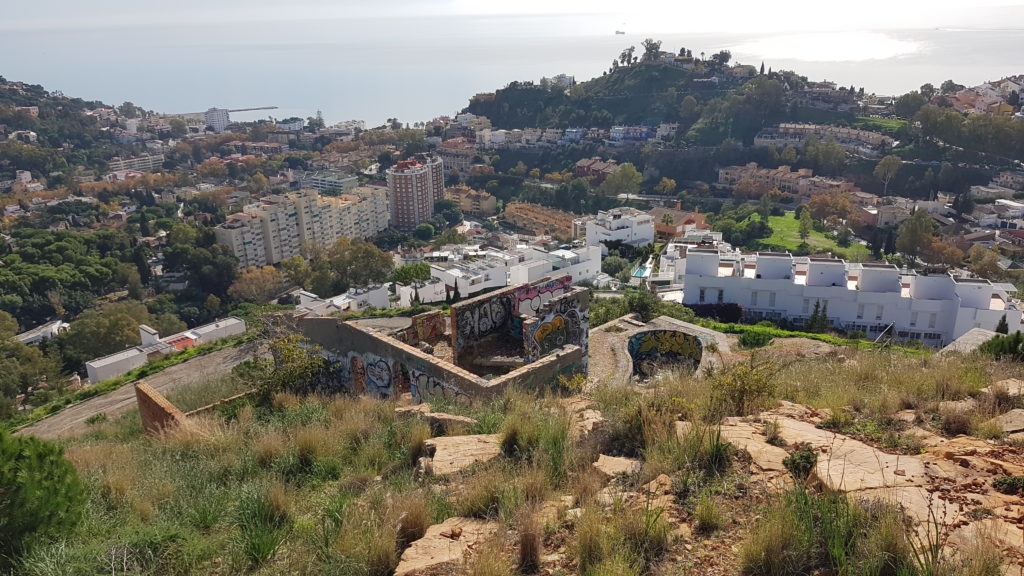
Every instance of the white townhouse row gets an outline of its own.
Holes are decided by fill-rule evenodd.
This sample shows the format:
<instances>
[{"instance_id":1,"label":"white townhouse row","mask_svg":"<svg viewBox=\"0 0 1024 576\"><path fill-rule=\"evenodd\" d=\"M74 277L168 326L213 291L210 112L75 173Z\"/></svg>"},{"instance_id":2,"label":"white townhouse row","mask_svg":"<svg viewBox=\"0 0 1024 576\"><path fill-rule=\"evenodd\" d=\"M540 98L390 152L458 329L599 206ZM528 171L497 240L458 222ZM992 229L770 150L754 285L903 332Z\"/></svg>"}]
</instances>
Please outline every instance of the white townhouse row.
<instances>
[{"instance_id":1,"label":"white townhouse row","mask_svg":"<svg viewBox=\"0 0 1024 576\"><path fill-rule=\"evenodd\" d=\"M1004 314L1011 333L1021 329L1022 317L1020 302L1009 295L1017 290L1010 284L994 284L985 279L953 277L947 273L928 274L903 271L890 264L855 264L832 258L795 258L789 253L744 254L709 248L692 248L686 253L683 303L689 305L724 303L740 304L748 320L786 320L800 326L811 316L817 302L826 307L829 320L836 328L861 331L874 339L891 326L891 334L898 339L913 339L938 347L945 346L975 327L994 330Z\"/></svg>"}]
</instances>

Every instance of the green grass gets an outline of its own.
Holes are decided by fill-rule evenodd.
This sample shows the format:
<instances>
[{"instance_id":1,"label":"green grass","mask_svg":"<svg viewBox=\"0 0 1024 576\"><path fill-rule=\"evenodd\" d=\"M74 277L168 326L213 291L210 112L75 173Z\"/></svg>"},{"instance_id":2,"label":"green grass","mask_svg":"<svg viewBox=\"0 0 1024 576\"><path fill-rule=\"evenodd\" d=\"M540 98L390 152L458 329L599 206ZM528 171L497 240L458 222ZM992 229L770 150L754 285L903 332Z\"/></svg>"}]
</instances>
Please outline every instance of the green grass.
<instances>
[{"instance_id":1,"label":"green grass","mask_svg":"<svg viewBox=\"0 0 1024 576\"><path fill-rule=\"evenodd\" d=\"M759 241L765 248L783 251L796 251L802 242L799 233L799 221L793 217L794 212L786 212L785 216L769 216L769 224L773 231L772 235ZM847 247L841 247L833 240L813 229L806 241L812 252L830 252L837 256L855 262L863 262L871 259L871 252L864 246L857 243L852 243Z\"/></svg>"},{"instance_id":2,"label":"green grass","mask_svg":"<svg viewBox=\"0 0 1024 576\"><path fill-rule=\"evenodd\" d=\"M852 124L853 127L865 130L873 131L890 134L895 132L907 125L907 120L888 118L879 118L858 116Z\"/></svg>"}]
</instances>

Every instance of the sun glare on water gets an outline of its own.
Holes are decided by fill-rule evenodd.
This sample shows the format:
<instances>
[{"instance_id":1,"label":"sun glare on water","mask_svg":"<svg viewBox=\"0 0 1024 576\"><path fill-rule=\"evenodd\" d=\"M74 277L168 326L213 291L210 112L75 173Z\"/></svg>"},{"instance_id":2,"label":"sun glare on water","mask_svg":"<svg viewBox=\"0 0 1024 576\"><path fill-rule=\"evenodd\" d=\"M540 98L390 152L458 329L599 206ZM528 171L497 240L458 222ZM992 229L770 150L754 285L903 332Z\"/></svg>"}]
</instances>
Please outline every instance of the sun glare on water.
<instances>
[{"instance_id":1,"label":"sun glare on water","mask_svg":"<svg viewBox=\"0 0 1024 576\"><path fill-rule=\"evenodd\" d=\"M733 53L754 55L759 58L798 60L812 62L849 62L887 59L910 55L920 51L923 47L917 42L897 39L881 33L871 32L845 31L845 32L811 33L797 33L760 38L734 47Z\"/></svg>"}]
</instances>

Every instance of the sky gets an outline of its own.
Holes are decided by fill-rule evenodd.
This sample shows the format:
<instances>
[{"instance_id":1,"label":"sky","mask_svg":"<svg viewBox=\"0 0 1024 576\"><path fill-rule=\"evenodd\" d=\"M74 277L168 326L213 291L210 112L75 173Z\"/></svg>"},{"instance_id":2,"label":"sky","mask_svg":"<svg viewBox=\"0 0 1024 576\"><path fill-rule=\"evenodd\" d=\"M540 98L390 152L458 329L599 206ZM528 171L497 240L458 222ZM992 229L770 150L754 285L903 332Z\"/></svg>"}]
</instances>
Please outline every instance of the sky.
<instances>
[{"instance_id":1,"label":"sky","mask_svg":"<svg viewBox=\"0 0 1024 576\"><path fill-rule=\"evenodd\" d=\"M912 29L942 27L1024 29L1024 0L860 0L852 4L817 0L790 0L784 3L744 0L701 2L634 0L628 2L605 0L518 0L507 2L487 0L296 0L285 3L278 0L178 0L170 1L136 0L38 0L33 2L3 1L0 30L107 29L193 24L198 20L214 25L234 25L257 22L299 23L312 20L336 19L346 21L463 16L521 16L578 14L599 17L591 22L605 22L644 32L707 33L793 32L859 30Z\"/></svg>"}]
</instances>

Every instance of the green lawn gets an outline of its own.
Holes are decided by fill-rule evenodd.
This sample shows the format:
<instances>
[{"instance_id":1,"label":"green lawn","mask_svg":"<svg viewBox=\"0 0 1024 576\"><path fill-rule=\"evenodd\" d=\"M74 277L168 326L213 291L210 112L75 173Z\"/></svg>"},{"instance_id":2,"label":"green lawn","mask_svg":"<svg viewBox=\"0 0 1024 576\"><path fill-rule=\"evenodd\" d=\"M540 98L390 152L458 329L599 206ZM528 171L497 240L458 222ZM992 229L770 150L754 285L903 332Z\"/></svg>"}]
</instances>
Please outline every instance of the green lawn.
<instances>
[{"instance_id":1,"label":"green lawn","mask_svg":"<svg viewBox=\"0 0 1024 576\"><path fill-rule=\"evenodd\" d=\"M783 251L796 251L802 242L799 233L799 221L793 217L794 212L786 212L785 216L769 216L769 223L773 231L772 236L759 240L766 248ZM861 262L871 259L871 252L864 246L855 242L846 248L840 247L832 240L820 232L812 230L806 242L813 252L831 252L838 257L844 258L850 261Z\"/></svg>"},{"instance_id":2,"label":"green lawn","mask_svg":"<svg viewBox=\"0 0 1024 576\"><path fill-rule=\"evenodd\" d=\"M906 120L891 118L880 118L860 116L856 118L852 125L857 128L865 130L875 131L885 133L892 133L906 126L907 122Z\"/></svg>"}]
</instances>

